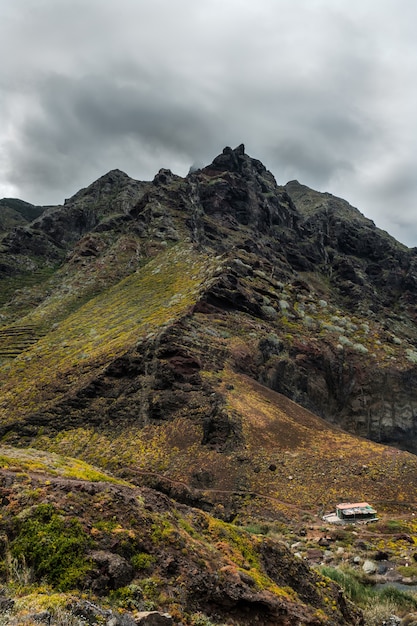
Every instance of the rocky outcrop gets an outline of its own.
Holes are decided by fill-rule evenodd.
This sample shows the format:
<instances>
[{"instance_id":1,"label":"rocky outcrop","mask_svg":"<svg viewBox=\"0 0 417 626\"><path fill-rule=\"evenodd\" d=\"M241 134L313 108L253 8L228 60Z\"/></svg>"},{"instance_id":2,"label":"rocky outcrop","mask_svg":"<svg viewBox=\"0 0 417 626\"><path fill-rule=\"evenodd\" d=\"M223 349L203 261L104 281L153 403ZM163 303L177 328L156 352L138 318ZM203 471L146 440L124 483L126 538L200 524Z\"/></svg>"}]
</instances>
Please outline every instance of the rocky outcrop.
<instances>
[{"instance_id":1,"label":"rocky outcrop","mask_svg":"<svg viewBox=\"0 0 417 626\"><path fill-rule=\"evenodd\" d=\"M405 278L409 272L413 257L412 252L386 233L377 228L374 223L345 201L326 193L318 193L295 181L291 181L285 188L303 216L302 223L305 235L310 240L315 251L315 267L328 276L335 291L339 293L345 305L353 310L356 302L356 308L361 305L363 313L370 309L376 311L393 306L406 287Z\"/></svg>"},{"instance_id":2,"label":"rocky outcrop","mask_svg":"<svg viewBox=\"0 0 417 626\"><path fill-rule=\"evenodd\" d=\"M200 202L206 215L215 217L226 223L231 220L236 220L235 229L238 224L251 226L261 233L267 233L274 227L284 227L297 231L298 214L289 197L283 192L277 193L277 186L273 175L265 168L261 162L247 156L244 151L244 146L242 145L234 150L230 148L225 148L222 154L215 159L212 164L198 172L189 175L189 180L197 183Z\"/></svg>"},{"instance_id":3,"label":"rocky outcrop","mask_svg":"<svg viewBox=\"0 0 417 626\"><path fill-rule=\"evenodd\" d=\"M50 475L46 482L43 474L25 474L26 482L22 482L22 475L3 471L0 476L2 550L32 567L32 581L45 580L65 589L67 575L72 576L72 598L67 610L89 622L102 621L109 625L138 624L174 624L170 612L175 611L176 623L183 623L182 615L198 612L221 619L232 617L244 626L256 621L277 626L301 621L312 625L361 624L361 614L340 593L338 587L296 559L284 545L272 540L261 540L236 527L218 521L205 513L179 505L153 490L103 481L93 483ZM86 585L100 595L113 589L113 607L119 598L125 617L119 611L100 608L95 602L74 599L74 588L84 589ZM95 549L86 553L80 547L95 544ZM5 597L2 604L9 609L14 602ZM91 585L91 577L100 586ZM22 499L22 508L16 504ZM153 608L147 607L152 600Z\"/></svg>"},{"instance_id":4,"label":"rocky outcrop","mask_svg":"<svg viewBox=\"0 0 417 626\"><path fill-rule=\"evenodd\" d=\"M100 550L89 553L89 557L94 565L94 568L90 574L91 579L88 585L95 593L102 594L111 590L126 586L132 580L134 573L134 569L124 557L105 550Z\"/></svg>"},{"instance_id":5,"label":"rocky outcrop","mask_svg":"<svg viewBox=\"0 0 417 626\"><path fill-rule=\"evenodd\" d=\"M168 614L155 611L146 611L137 613L135 617L135 623L138 626L169 626L173 625L173 621L172 617Z\"/></svg>"}]
</instances>

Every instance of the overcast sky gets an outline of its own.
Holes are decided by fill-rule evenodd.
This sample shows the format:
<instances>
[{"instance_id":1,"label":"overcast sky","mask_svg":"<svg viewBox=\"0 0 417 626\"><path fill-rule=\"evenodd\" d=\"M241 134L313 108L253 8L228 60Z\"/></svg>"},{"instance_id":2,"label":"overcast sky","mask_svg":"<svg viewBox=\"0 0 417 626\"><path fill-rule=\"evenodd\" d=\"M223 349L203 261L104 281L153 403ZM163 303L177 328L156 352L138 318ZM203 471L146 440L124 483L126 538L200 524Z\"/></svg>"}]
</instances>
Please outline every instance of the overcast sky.
<instances>
[{"instance_id":1,"label":"overcast sky","mask_svg":"<svg viewBox=\"0 0 417 626\"><path fill-rule=\"evenodd\" d=\"M417 247L417 0L0 0L0 196L18 197L36 204L57 204L108 171L117 167L136 179L149 180L163 166L185 176L191 164L205 165L227 145L245 144L247 153L263 162L281 185L294 178L315 189L340 195L404 243Z\"/></svg>"}]
</instances>

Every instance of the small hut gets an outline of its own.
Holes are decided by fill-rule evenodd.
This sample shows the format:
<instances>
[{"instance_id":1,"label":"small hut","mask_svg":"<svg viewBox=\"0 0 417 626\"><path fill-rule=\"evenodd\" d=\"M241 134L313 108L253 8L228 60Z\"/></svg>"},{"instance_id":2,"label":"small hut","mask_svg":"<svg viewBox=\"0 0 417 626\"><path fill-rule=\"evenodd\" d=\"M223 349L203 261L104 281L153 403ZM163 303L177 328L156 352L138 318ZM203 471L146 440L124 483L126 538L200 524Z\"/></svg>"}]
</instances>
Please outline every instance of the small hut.
<instances>
[{"instance_id":1,"label":"small hut","mask_svg":"<svg viewBox=\"0 0 417 626\"><path fill-rule=\"evenodd\" d=\"M368 521L378 521L377 512L371 505L366 502L361 502L359 503L341 503L336 506L336 512L337 518L345 522Z\"/></svg>"}]
</instances>

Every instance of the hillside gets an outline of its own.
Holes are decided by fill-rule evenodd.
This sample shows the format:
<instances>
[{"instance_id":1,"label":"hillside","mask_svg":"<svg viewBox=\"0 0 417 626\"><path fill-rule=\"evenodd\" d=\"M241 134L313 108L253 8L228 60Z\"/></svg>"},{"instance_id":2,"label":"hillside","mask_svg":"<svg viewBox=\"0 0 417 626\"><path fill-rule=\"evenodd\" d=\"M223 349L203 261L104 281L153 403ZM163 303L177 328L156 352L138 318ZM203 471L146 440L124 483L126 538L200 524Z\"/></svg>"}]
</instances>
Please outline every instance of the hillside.
<instances>
[{"instance_id":1,"label":"hillside","mask_svg":"<svg viewBox=\"0 0 417 626\"><path fill-rule=\"evenodd\" d=\"M10 198L4 198L0 200L0 236L18 226L27 224L41 215L46 207L35 206L31 204L18 199Z\"/></svg>"},{"instance_id":2,"label":"hillside","mask_svg":"<svg viewBox=\"0 0 417 626\"><path fill-rule=\"evenodd\" d=\"M9 230L2 239L0 254L0 433L13 459L29 447L43 458L54 453L85 462L125 483L122 492L147 493L164 507L174 507L180 516L197 516L200 525L235 523L224 532L256 520L293 526L332 508L338 501L368 499L388 514L412 511L417 502L417 465L415 433L417 354L416 306L417 296L416 252L395 241L345 201L309 189L295 181L279 187L271 173L240 146L234 150L227 148L210 165L183 178L162 169L151 182L136 181L115 169L59 206L48 208L30 224ZM213 595L192 605L231 623L248 624L261 603L273 624L295 623L278 617L281 593L270 580L258 589L272 594L267 602L243 593L235 597L233 611ZM329 613L319 599L300 595L289 612L300 610L305 623L355 623L354 612ZM224 564L228 585L235 579L236 555ZM39 501L61 508L61 497L52 500L47 489ZM157 558L157 575L161 575L162 551ZM48 478L58 494L63 484ZM257 562L264 576L270 566ZM127 519L117 520L128 533ZM143 525L163 525L159 518ZM283 550L274 544L267 552Z\"/></svg>"},{"instance_id":3,"label":"hillside","mask_svg":"<svg viewBox=\"0 0 417 626\"><path fill-rule=\"evenodd\" d=\"M281 543L258 538L195 509L176 504L157 492L118 480L77 461L32 450L25 452L1 447L3 513L1 522L2 540L7 556L4 567L9 571L15 589L20 595L26 586L26 595L16 601L22 623L43 623L41 607L47 608L50 616L65 612L69 620L72 614L89 619L100 617L98 605L63 594L75 587L88 588L97 597L110 596L111 604L103 613L121 624L132 624L135 611L169 610L177 623L194 624L201 610L231 616L233 623L250 624L255 614L265 623L280 624L302 620L304 624L337 623L345 618L353 624L358 614L353 607L341 602L335 583L327 582L301 562L296 563L289 550ZM43 579L44 584L27 594L30 575ZM123 621L121 610L129 609L132 621ZM31 574L28 570L29 560L32 568Z\"/></svg>"}]
</instances>

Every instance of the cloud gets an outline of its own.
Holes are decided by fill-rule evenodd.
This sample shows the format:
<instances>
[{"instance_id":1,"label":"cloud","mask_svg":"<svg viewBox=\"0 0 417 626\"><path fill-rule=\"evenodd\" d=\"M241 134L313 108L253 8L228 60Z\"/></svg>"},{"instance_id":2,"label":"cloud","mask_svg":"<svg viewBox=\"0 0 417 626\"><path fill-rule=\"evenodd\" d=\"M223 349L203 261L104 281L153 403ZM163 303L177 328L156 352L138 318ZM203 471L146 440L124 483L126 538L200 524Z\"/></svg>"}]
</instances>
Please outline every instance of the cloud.
<instances>
[{"instance_id":1,"label":"cloud","mask_svg":"<svg viewBox=\"0 0 417 626\"><path fill-rule=\"evenodd\" d=\"M193 162L207 163L226 145L245 143L248 153L262 160L282 184L293 178L318 189L341 195L372 219L409 243L417 243L416 188L413 177L417 156L415 148L417 91L415 81L417 54L413 25L417 16L417 4L412 0L382 0L376 5L352 0L348 3L337 0L260 0L256 3L245 0L140 0L87 0L19 0L4 0L0 7L0 53L11 60L0 69L0 111L4 124L0 136L0 189L10 189L31 202L57 203L115 166L140 179L150 179L160 167L169 167L183 176ZM392 205L402 207L393 214Z\"/></svg>"}]
</instances>

